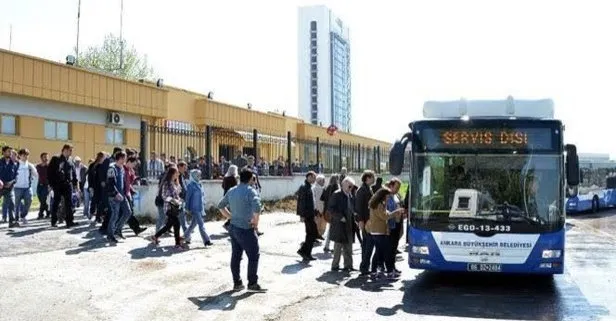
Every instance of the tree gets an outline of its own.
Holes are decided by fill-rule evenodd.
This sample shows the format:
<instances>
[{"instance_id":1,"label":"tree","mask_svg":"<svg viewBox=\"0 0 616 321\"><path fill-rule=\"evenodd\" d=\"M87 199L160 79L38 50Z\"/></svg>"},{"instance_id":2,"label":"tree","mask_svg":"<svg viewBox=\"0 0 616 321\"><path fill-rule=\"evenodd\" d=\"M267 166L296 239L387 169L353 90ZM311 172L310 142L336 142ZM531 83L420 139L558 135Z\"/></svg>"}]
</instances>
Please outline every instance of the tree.
<instances>
[{"instance_id":1,"label":"tree","mask_svg":"<svg viewBox=\"0 0 616 321\"><path fill-rule=\"evenodd\" d=\"M77 62L78 66L108 73L127 79L133 80L142 79L153 79L155 75L153 68L148 64L147 55L140 55L133 46L128 46L125 40L110 33L106 35L102 45L89 47L85 52L79 54ZM123 52L123 62L121 67L120 65L121 57L120 52Z\"/></svg>"}]
</instances>

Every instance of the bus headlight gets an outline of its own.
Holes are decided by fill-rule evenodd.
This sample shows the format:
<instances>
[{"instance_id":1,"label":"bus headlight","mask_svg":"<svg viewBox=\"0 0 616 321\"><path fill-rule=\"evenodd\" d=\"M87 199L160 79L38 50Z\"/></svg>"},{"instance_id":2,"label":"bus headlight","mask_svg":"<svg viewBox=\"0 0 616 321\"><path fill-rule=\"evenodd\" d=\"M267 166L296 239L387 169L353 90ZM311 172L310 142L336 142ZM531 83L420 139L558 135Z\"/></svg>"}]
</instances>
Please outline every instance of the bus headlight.
<instances>
[{"instance_id":1,"label":"bus headlight","mask_svg":"<svg viewBox=\"0 0 616 321\"><path fill-rule=\"evenodd\" d=\"M544 250L542 253L542 258L545 259L560 258L562 254L562 251L560 250Z\"/></svg>"},{"instance_id":2,"label":"bus headlight","mask_svg":"<svg viewBox=\"0 0 616 321\"><path fill-rule=\"evenodd\" d=\"M428 255L429 255L429 248L426 246L412 246L411 251L413 254Z\"/></svg>"}]
</instances>

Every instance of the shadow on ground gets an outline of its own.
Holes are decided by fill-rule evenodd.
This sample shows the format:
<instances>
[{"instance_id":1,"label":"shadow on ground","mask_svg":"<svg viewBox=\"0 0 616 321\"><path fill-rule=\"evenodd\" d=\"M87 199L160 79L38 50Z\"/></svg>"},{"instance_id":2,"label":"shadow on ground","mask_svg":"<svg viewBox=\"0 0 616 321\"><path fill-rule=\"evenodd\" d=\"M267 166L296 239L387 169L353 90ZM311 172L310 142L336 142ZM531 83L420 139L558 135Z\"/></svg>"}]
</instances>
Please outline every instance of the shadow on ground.
<instances>
[{"instance_id":1,"label":"shadow on ground","mask_svg":"<svg viewBox=\"0 0 616 321\"><path fill-rule=\"evenodd\" d=\"M284 266L282 270L281 271L282 274L296 274L305 269L311 266L309 262L297 261L297 263L291 264Z\"/></svg>"},{"instance_id":2,"label":"shadow on ground","mask_svg":"<svg viewBox=\"0 0 616 321\"><path fill-rule=\"evenodd\" d=\"M84 252L92 251L94 250L111 246L115 245L108 244L107 240L101 235L97 232L91 231L90 233L94 232L94 237L85 242L81 243L78 248L67 250L65 253L68 255L76 255L80 254Z\"/></svg>"},{"instance_id":3,"label":"shadow on ground","mask_svg":"<svg viewBox=\"0 0 616 321\"><path fill-rule=\"evenodd\" d=\"M375 312L382 316L391 316L401 312L410 314L449 317L531 320L562 320L570 318L588 320L596 320L602 315L606 315L610 312L604 307L591 305L575 284L559 277L555 280L548 277L540 277L524 275L440 273L432 272L421 272L414 280L404 281L402 302L392 307L378 307Z\"/></svg>"},{"instance_id":4,"label":"shadow on ground","mask_svg":"<svg viewBox=\"0 0 616 321\"><path fill-rule=\"evenodd\" d=\"M317 278L316 279L318 282L322 282L334 285L339 285L343 282L342 281L350 277L352 275L348 272L342 271L327 271Z\"/></svg>"},{"instance_id":5,"label":"shadow on ground","mask_svg":"<svg viewBox=\"0 0 616 321\"><path fill-rule=\"evenodd\" d=\"M262 292L245 292L241 293L231 290L215 295L211 296L193 297L187 299L197 306L201 311L216 310L227 311L234 310L238 302L248 298L256 294L264 293Z\"/></svg>"},{"instance_id":6,"label":"shadow on ground","mask_svg":"<svg viewBox=\"0 0 616 321\"><path fill-rule=\"evenodd\" d=\"M344 284L344 286L353 289L359 289L363 291L370 292L379 292L396 290L393 284L398 280L394 279L382 279L374 280L369 277L358 276L358 277L351 279Z\"/></svg>"},{"instance_id":7,"label":"shadow on ground","mask_svg":"<svg viewBox=\"0 0 616 321\"><path fill-rule=\"evenodd\" d=\"M178 254L187 251L185 250L176 250L174 246L168 245L170 246L158 246L151 243L146 246L141 248L136 248L127 252L131 255L131 259L139 260L140 259L149 258L164 257L168 257L174 254Z\"/></svg>"},{"instance_id":8,"label":"shadow on ground","mask_svg":"<svg viewBox=\"0 0 616 321\"><path fill-rule=\"evenodd\" d=\"M37 233L49 230L49 226L45 226L41 227L24 229L12 228L7 231L7 235L11 236L12 237L23 237L33 235Z\"/></svg>"}]
</instances>

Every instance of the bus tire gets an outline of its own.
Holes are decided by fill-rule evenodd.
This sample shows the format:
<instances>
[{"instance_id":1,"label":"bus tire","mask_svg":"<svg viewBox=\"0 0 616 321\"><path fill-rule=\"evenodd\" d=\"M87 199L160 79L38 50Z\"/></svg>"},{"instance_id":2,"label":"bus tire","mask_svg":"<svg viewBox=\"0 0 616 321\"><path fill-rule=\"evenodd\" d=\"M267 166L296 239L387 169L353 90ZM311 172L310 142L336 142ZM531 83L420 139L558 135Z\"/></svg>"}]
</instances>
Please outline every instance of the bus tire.
<instances>
[{"instance_id":1,"label":"bus tire","mask_svg":"<svg viewBox=\"0 0 616 321\"><path fill-rule=\"evenodd\" d=\"M599 200L597 196L594 196L592 200L592 213L597 213L599 209Z\"/></svg>"}]
</instances>

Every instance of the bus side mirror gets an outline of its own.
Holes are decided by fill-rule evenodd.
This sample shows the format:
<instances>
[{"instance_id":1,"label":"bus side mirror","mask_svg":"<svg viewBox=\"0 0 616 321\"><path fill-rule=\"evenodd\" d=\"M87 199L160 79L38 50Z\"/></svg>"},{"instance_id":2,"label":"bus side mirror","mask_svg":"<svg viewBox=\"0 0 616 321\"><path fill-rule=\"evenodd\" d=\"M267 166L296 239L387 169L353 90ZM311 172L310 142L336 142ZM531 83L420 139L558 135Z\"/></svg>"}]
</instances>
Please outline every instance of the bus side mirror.
<instances>
[{"instance_id":1,"label":"bus side mirror","mask_svg":"<svg viewBox=\"0 0 616 321\"><path fill-rule=\"evenodd\" d=\"M566 172L567 185L574 187L579 185L580 181L579 159L577 154L577 150L575 145L567 144L565 147L567 155L566 156L566 162L565 166Z\"/></svg>"},{"instance_id":2,"label":"bus side mirror","mask_svg":"<svg viewBox=\"0 0 616 321\"><path fill-rule=\"evenodd\" d=\"M392 147L390 151L389 158L389 170L390 174L395 176L401 174L404 164L404 159L405 145L399 140L397 140Z\"/></svg>"}]
</instances>

